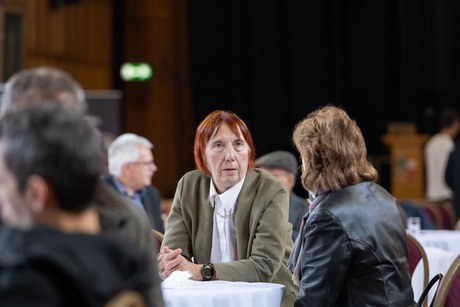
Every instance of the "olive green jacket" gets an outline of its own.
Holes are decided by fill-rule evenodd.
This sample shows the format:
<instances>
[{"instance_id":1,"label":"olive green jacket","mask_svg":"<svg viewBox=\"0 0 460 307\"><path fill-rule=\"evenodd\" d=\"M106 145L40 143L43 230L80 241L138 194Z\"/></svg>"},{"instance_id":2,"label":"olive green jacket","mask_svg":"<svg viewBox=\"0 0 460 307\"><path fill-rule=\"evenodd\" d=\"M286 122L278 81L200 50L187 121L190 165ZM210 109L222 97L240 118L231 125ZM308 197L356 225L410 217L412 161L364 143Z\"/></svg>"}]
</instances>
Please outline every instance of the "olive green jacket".
<instances>
[{"instance_id":1,"label":"olive green jacket","mask_svg":"<svg viewBox=\"0 0 460 307\"><path fill-rule=\"evenodd\" d=\"M291 237L292 226L288 221L288 213L289 199L287 190L278 180L266 171L258 169L253 170L248 169L245 180L237 200L235 216L235 224L237 240L238 260L224 263L214 263L215 268L218 279L231 281L268 282L283 284L286 286L282 306L293 306L298 294L298 287L293 284L290 273L287 268L287 263L293 244ZM194 263L203 264L210 262L213 226L213 209L210 202L210 178L199 171L191 171L183 176L178 183L170 214L168 218L163 245L173 249L180 248L184 251L182 255L189 260L193 259Z\"/></svg>"}]
</instances>

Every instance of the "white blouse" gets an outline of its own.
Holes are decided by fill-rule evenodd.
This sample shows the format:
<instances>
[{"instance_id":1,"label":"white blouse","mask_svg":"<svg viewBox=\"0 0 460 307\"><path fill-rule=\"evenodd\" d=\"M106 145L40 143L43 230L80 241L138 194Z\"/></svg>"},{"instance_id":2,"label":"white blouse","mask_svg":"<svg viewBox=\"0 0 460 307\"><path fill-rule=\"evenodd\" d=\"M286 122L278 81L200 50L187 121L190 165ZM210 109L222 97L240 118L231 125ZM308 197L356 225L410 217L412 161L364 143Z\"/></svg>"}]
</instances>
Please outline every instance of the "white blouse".
<instances>
[{"instance_id":1,"label":"white blouse","mask_svg":"<svg viewBox=\"0 0 460 307\"><path fill-rule=\"evenodd\" d=\"M237 209L237 204L236 202L243 185L245 178L230 189L219 195L216 190L212 180L210 186L210 199L211 205L214 209L213 222L213 230L211 256L210 258L212 263L219 262L227 262L237 260L237 248L235 224L235 213Z\"/></svg>"}]
</instances>

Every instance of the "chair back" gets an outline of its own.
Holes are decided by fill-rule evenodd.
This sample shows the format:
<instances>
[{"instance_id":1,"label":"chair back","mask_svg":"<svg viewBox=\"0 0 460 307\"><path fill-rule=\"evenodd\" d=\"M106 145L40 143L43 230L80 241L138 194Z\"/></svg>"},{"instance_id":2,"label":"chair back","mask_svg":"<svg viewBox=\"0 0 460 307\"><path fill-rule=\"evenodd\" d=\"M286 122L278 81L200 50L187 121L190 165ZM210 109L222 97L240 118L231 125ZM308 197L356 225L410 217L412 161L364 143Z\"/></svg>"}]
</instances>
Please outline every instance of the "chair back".
<instances>
[{"instance_id":1,"label":"chair back","mask_svg":"<svg viewBox=\"0 0 460 307\"><path fill-rule=\"evenodd\" d=\"M456 307L460 306L460 255L457 257L449 268L443 279L441 283L437 294L433 303L433 307Z\"/></svg>"},{"instance_id":2,"label":"chair back","mask_svg":"<svg viewBox=\"0 0 460 307\"><path fill-rule=\"evenodd\" d=\"M454 230L460 230L460 218L456 223L454 227Z\"/></svg>"},{"instance_id":3,"label":"chair back","mask_svg":"<svg viewBox=\"0 0 460 307\"><path fill-rule=\"evenodd\" d=\"M415 237L408 233L406 235L407 237L408 253L409 271L411 278L419 262L422 261L424 274L423 275L423 288L427 287L429 280L429 269L427 256L424 249ZM426 300L423 304L423 306L427 306Z\"/></svg>"},{"instance_id":4,"label":"chair back","mask_svg":"<svg viewBox=\"0 0 460 307\"><path fill-rule=\"evenodd\" d=\"M441 203L437 204L442 220L442 228L439 229L445 229L452 230L454 227L456 222L455 217L455 211L453 206L452 201L448 200Z\"/></svg>"},{"instance_id":5,"label":"chair back","mask_svg":"<svg viewBox=\"0 0 460 307\"><path fill-rule=\"evenodd\" d=\"M422 209L435 225L436 225L437 229L442 229L443 227L443 219L439 208L435 205L428 203L423 203L425 204L421 204Z\"/></svg>"},{"instance_id":6,"label":"chair back","mask_svg":"<svg viewBox=\"0 0 460 307\"><path fill-rule=\"evenodd\" d=\"M433 297L430 307L432 307L438 291L439 289L440 284L443 277L443 274L439 273L433 277L423 291L417 303L417 306L421 307L425 304L426 306L425 300L428 295L429 292L436 283L437 285L436 290Z\"/></svg>"},{"instance_id":7,"label":"chair back","mask_svg":"<svg viewBox=\"0 0 460 307\"><path fill-rule=\"evenodd\" d=\"M138 292L131 290L124 290L111 299L104 307L146 307L146 304L143 298Z\"/></svg>"},{"instance_id":8,"label":"chair back","mask_svg":"<svg viewBox=\"0 0 460 307\"><path fill-rule=\"evenodd\" d=\"M161 246L164 236L164 234L157 230L152 228L152 232L157 242L157 250L159 253Z\"/></svg>"}]
</instances>

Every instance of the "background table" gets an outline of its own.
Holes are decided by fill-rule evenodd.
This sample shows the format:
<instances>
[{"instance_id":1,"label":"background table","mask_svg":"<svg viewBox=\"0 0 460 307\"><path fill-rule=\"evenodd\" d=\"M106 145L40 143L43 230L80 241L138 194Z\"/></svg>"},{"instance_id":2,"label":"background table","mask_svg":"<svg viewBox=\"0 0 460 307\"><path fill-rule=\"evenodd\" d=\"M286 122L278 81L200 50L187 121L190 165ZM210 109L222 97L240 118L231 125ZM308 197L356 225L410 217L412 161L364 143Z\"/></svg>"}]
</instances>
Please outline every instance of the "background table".
<instances>
[{"instance_id":1,"label":"background table","mask_svg":"<svg viewBox=\"0 0 460 307\"><path fill-rule=\"evenodd\" d=\"M284 294L285 289L285 285L270 283L258 283L238 282L218 281L200 282L194 281L191 287L178 289L162 289L163 297L166 307L204 307L208 306L231 307L257 307L261 306L268 307L279 307Z\"/></svg>"},{"instance_id":2,"label":"background table","mask_svg":"<svg viewBox=\"0 0 460 307\"><path fill-rule=\"evenodd\" d=\"M418 233L412 235L421 243L424 248L429 247L436 247L444 250L453 252L460 255L460 231L456 230L423 230Z\"/></svg>"},{"instance_id":3,"label":"background table","mask_svg":"<svg viewBox=\"0 0 460 307\"><path fill-rule=\"evenodd\" d=\"M460 231L450 230L423 230L418 233L413 234L423 247L427 255L429 267L429 277L430 279L439 273L445 274L454 260L460 253ZM421 261L414 272L412 279L412 285L414 292L414 297L417 301L423 290L423 266ZM431 302L436 286L434 286L428 294L428 302Z\"/></svg>"}]
</instances>

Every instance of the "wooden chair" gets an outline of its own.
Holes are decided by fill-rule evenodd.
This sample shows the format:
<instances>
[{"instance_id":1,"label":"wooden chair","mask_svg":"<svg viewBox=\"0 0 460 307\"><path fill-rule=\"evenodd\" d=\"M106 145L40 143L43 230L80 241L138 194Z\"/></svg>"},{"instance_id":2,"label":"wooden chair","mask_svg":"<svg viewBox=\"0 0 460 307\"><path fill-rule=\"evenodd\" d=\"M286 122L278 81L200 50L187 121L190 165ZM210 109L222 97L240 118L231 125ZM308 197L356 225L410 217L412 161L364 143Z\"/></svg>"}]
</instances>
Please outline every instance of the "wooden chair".
<instances>
[{"instance_id":1,"label":"wooden chair","mask_svg":"<svg viewBox=\"0 0 460 307\"><path fill-rule=\"evenodd\" d=\"M158 244L157 245L157 250L159 253L161 246L164 236L164 234L157 230L152 228L151 230Z\"/></svg>"},{"instance_id":2,"label":"wooden chair","mask_svg":"<svg viewBox=\"0 0 460 307\"><path fill-rule=\"evenodd\" d=\"M454 230L460 230L460 218L456 223L454 227Z\"/></svg>"},{"instance_id":3,"label":"wooden chair","mask_svg":"<svg viewBox=\"0 0 460 307\"><path fill-rule=\"evenodd\" d=\"M442 228L439 229L446 229L451 230L453 229L456 222L455 213L453 205L451 201L444 201L444 202L436 204L440 213L442 221Z\"/></svg>"},{"instance_id":4,"label":"wooden chair","mask_svg":"<svg viewBox=\"0 0 460 307\"><path fill-rule=\"evenodd\" d=\"M143 298L138 292L131 290L124 290L118 294L107 303L104 307L146 307L146 304Z\"/></svg>"},{"instance_id":5,"label":"wooden chair","mask_svg":"<svg viewBox=\"0 0 460 307\"><path fill-rule=\"evenodd\" d=\"M419 204L438 229L443 229L444 225L443 224L443 219L440 210L438 206L430 203L422 203L424 204Z\"/></svg>"},{"instance_id":6,"label":"wooden chair","mask_svg":"<svg viewBox=\"0 0 460 307\"><path fill-rule=\"evenodd\" d=\"M157 230L152 228L153 229L151 229L154 236L161 244L162 240L163 242L164 234Z\"/></svg>"},{"instance_id":7,"label":"wooden chair","mask_svg":"<svg viewBox=\"0 0 460 307\"><path fill-rule=\"evenodd\" d=\"M408 233L407 234L408 253L409 271L411 278L419 262L422 261L423 265L424 274L423 283L423 288L427 287L429 280L429 269L427 256L424 249L417 239ZM427 300L423 304L424 307L428 306L427 305Z\"/></svg>"},{"instance_id":8,"label":"wooden chair","mask_svg":"<svg viewBox=\"0 0 460 307\"><path fill-rule=\"evenodd\" d=\"M417 303L417 306L421 307L424 303L426 305L427 301L426 303L425 301L431 288L437 284L437 287L432 300L430 307L432 307L438 291L439 291L441 281L443 277L443 274L439 273L433 277L423 291Z\"/></svg>"},{"instance_id":9,"label":"wooden chair","mask_svg":"<svg viewBox=\"0 0 460 307\"><path fill-rule=\"evenodd\" d=\"M460 306L460 255L457 257L449 268L443 279L441 283L433 304L434 307L456 307Z\"/></svg>"}]
</instances>

